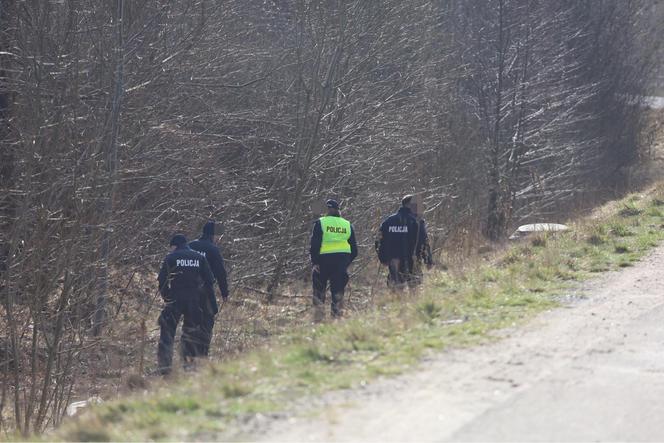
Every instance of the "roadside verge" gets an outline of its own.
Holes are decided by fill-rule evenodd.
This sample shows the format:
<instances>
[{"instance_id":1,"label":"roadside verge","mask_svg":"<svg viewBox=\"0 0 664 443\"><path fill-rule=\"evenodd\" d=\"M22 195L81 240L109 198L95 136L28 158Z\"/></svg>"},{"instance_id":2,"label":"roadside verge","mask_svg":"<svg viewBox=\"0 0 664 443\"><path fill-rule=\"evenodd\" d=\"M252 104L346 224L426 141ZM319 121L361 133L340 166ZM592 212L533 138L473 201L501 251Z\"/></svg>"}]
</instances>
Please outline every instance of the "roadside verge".
<instances>
[{"instance_id":1,"label":"roadside verge","mask_svg":"<svg viewBox=\"0 0 664 443\"><path fill-rule=\"evenodd\" d=\"M392 298L385 295L376 310L337 322L301 328L263 348L229 362L212 364L190 377L170 381L147 392L101 405L66 423L46 438L68 440L204 440L237 435L238 423L257 414L276 414L289 410L297 399L331 390L351 388L367 383L379 376L398 374L413 366L427 353L451 347L467 346L496 339L491 333L507 326L517 325L535 314L564 302L564 295L580 281L602 272L632 265L664 238L664 185L601 207L591 216L572 224L571 231L553 236L539 235L520 242L491 258L458 271L433 275L419 294Z\"/></svg>"}]
</instances>

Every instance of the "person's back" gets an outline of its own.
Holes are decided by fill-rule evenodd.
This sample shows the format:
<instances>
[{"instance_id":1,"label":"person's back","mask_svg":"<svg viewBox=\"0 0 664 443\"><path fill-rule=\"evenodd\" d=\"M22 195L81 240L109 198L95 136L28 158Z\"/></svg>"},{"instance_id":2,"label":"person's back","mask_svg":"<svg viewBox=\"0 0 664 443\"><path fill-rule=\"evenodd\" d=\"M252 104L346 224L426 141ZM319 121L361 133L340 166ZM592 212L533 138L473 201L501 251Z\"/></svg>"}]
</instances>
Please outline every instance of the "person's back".
<instances>
[{"instance_id":1,"label":"person's back","mask_svg":"<svg viewBox=\"0 0 664 443\"><path fill-rule=\"evenodd\" d=\"M412 209L414 205L412 196L407 196L402 199L402 205L396 213L391 215L384 220L380 227L377 249L379 259L382 264L388 266L389 271L388 278L388 286L399 288L412 279L414 264L414 256L419 237L420 224L415 217Z\"/></svg>"},{"instance_id":2,"label":"person's back","mask_svg":"<svg viewBox=\"0 0 664 443\"><path fill-rule=\"evenodd\" d=\"M190 296L192 290L196 290L202 285L201 268L205 265L201 262L206 259L199 253L189 248L184 247L175 250L167 255L165 262L171 278L170 285L170 292L174 299Z\"/></svg>"},{"instance_id":3,"label":"person's back","mask_svg":"<svg viewBox=\"0 0 664 443\"><path fill-rule=\"evenodd\" d=\"M322 264L332 266L338 266L347 267L357 257L357 246L352 226L349 221L344 219L339 215L327 215L315 221L310 250L310 255L314 264ZM336 244L342 246L332 246ZM323 242L324 238L328 241Z\"/></svg>"},{"instance_id":4,"label":"person's back","mask_svg":"<svg viewBox=\"0 0 664 443\"><path fill-rule=\"evenodd\" d=\"M381 236L381 240L379 252L380 261L386 265L391 259L404 259L411 258L414 254L418 236L418 222L413 216L409 208L405 207L401 207L397 212L391 215L384 220L380 228Z\"/></svg>"},{"instance_id":5,"label":"person's back","mask_svg":"<svg viewBox=\"0 0 664 443\"><path fill-rule=\"evenodd\" d=\"M200 306L201 297L215 296L212 291L213 278L205 257L189 248L185 236L181 234L175 234L171 240L170 245L174 247L173 251L167 255L162 264L158 277L159 289L165 303L159 318L160 336L157 355L159 372L166 375L171 371L174 339L178 323L184 317L182 332L182 355L186 364L190 364L193 358L197 356L202 338L199 332L201 323Z\"/></svg>"},{"instance_id":6,"label":"person's back","mask_svg":"<svg viewBox=\"0 0 664 443\"><path fill-rule=\"evenodd\" d=\"M226 270L225 269L224 261L219 248L215 245L211 236L215 234L213 230L209 237L204 235L200 239L189 242L189 247L193 250L203 255L207 259L208 263L222 294L222 298L226 299L228 297L229 293Z\"/></svg>"},{"instance_id":7,"label":"person's back","mask_svg":"<svg viewBox=\"0 0 664 443\"><path fill-rule=\"evenodd\" d=\"M313 227L310 244L310 253L312 264L312 275L314 314L314 320L319 321L324 317L322 307L325 301L328 280L332 296L331 311L333 318L342 316L344 291L349 278L347 269L358 253L354 230L350 222L342 217L339 211L339 205L337 201L331 199L326 202L328 213L316 221Z\"/></svg>"},{"instance_id":8,"label":"person's back","mask_svg":"<svg viewBox=\"0 0 664 443\"><path fill-rule=\"evenodd\" d=\"M229 296L229 291L226 272L223 258L219 249L214 243L215 227L214 221L208 221L203 228L202 237L189 243L189 247L198 252L205 257L217 282L220 289L223 301L227 300ZM219 311L219 306L213 291L208 298L201 298L201 305L203 337L200 349L201 354L205 356L209 355L209 349L212 338L215 320L215 316Z\"/></svg>"},{"instance_id":9,"label":"person's back","mask_svg":"<svg viewBox=\"0 0 664 443\"><path fill-rule=\"evenodd\" d=\"M210 241L203 239L197 239L199 240L194 240L189 243L189 247L193 250L206 257L206 258L212 269L212 263L210 262L214 260L215 251L217 253L219 253L218 248Z\"/></svg>"}]
</instances>

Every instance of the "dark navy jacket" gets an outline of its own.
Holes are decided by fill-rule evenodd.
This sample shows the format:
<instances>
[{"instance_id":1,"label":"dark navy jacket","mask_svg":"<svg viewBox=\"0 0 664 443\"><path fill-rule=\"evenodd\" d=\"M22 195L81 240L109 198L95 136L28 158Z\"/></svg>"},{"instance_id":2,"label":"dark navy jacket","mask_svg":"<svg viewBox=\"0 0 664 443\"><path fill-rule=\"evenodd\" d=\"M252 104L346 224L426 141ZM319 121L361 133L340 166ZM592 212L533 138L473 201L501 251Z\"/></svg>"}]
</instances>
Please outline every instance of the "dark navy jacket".
<instances>
[{"instance_id":1,"label":"dark navy jacket","mask_svg":"<svg viewBox=\"0 0 664 443\"><path fill-rule=\"evenodd\" d=\"M166 301L186 301L199 296L201 289L206 293L214 295L212 288L213 282L213 277L206 259L202 255L186 246L181 246L166 256L160 270L158 278L160 292Z\"/></svg>"},{"instance_id":2,"label":"dark navy jacket","mask_svg":"<svg viewBox=\"0 0 664 443\"><path fill-rule=\"evenodd\" d=\"M426 226L424 219L419 219L419 232L417 245L416 247L417 259L422 261L425 265L433 265L433 259L431 249L429 242Z\"/></svg>"},{"instance_id":3,"label":"dark navy jacket","mask_svg":"<svg viewBox=\"0 0 664 443\"><path fill-rule=\"evenodd\" d=\"M349 240L348 240L351 250L350 254L344 253L320 254L323 233L320 220L319 218L314 224L312 231L310 243L310 254L312 265L342 264L347 267L358 255L358 250L354 229L351 223L351 231Z\"/></svg>"},{"instance_id":4,"label":"dark navy jacket","mask_svg":"<svg viewBox=\"0 0 664 443\"><path fill-rule=\"evenodd\" d=\"M200 239L190 242L189 247L205 256L208 262L212 272L217 282L221 292L222 298L225 299L229 296L229 291L227 279L227 275L224 264L224 261L219 249L209 237L201 237Z\"/></svg>"},{"instance_id":5,"label":"dark navy jacket","mask_svg":"<svg viewBox=\"0 0 664 443\"><path fill-rule=\"evenodd\" d=\"M408 207L401 207L396 213L391 215L384 220L380 227L380 239L378 247L378 254L380 262L386 264L393 259L398 259L412 261L416 249L419 256L425 248L426 241L428 241L424 222L418 222Z\"/></svg>"}]
</instances>

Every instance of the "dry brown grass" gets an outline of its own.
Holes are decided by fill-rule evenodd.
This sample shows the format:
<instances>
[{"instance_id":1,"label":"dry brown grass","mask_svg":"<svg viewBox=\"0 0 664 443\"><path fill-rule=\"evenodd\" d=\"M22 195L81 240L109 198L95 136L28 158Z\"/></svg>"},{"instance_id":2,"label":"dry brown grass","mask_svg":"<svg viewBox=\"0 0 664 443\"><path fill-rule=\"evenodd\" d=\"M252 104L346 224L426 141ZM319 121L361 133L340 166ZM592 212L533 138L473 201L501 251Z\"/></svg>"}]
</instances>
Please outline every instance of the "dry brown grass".
<instances>
[{"instance_id":1,"label":"dry brown grass","mask_svg":"<svg viewBox=\"0 0 664 443\"><path fill-rule=\"evenodd\" d=\"M157 320L162 303L156 292L156 275L149 272L135 272L129 269L116 269L112 276L112 295L109 301L109 325L103 338L97 341L89 341L77 358L76 379L71 396L71 401L87 399L92 396L99 396L107 400L130 391L144 389L156 379L149 376L155 367L159 331ZM292 282L282 288L272 304L266 303L267 295L262 288L234 287L230 301L222 306L216 325L210 354L213 361L230 360L243 353L279 341L285 334L311 323L310 283L305 279ZM461 227L451 231L436 256L439 270L444 268L451 276L460 275L482 262L502 260L504 246L489 244L481 237L479 227ZM346 309L351 313L358 313L389 304L395 296L386 291L385 270L371 258L352 268L353 274L346 295ZM610 202L590 210L592 206L605 197L588 198L567 216L567 220L580 214L588 216L577 220L577 226L590 225L596 220L617 212L624 203ZM653 115L653 124L657 125L657 140L651 154L649 167L660 175L664 161L664 111ZM644 196L650 196L660 191L651 186L640 193ZM371 248L365 247L362 254L373 255Z\"/></svg>"}]
</instances>

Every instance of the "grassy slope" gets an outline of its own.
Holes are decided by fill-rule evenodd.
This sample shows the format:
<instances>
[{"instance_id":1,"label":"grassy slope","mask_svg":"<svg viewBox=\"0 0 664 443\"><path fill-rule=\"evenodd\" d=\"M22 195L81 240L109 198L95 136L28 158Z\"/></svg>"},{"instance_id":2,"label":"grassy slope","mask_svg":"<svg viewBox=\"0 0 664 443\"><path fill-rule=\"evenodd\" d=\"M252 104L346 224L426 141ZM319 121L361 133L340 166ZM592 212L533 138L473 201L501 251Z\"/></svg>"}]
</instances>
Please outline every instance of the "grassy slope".
<instances>
[{"instance_id":1,"label":"grassy slope","mask_svg":"<svg viewBox=\"0 0 664 443\"><path fill-rule=\"evenodd\" d=\"M420 296L406 296L408 301L386 300L372 313L341 321L298 330L269 348L256 351L233 361L211 365L194 376L173 381L142 395L137 395L96 407L78 419L71 420L46 438L70 440L147 440L210 439L232 429L236 420L258 412L265 413L288 409L296 398L333 389L353 387L379 376L399 373L416 363L428 350L440 350L450 346L466 346L493 339L489 332L521 322L539 312L558 305L561 296L579 280L586 279L596 273L631 265L664 238L664 186L640 195L633 195L600 209L595 216L576 223L571 232L553 237L540 236L513 246L496 257L457 273L440 274L432 277Z\"/></svg>"}]
</instances>

